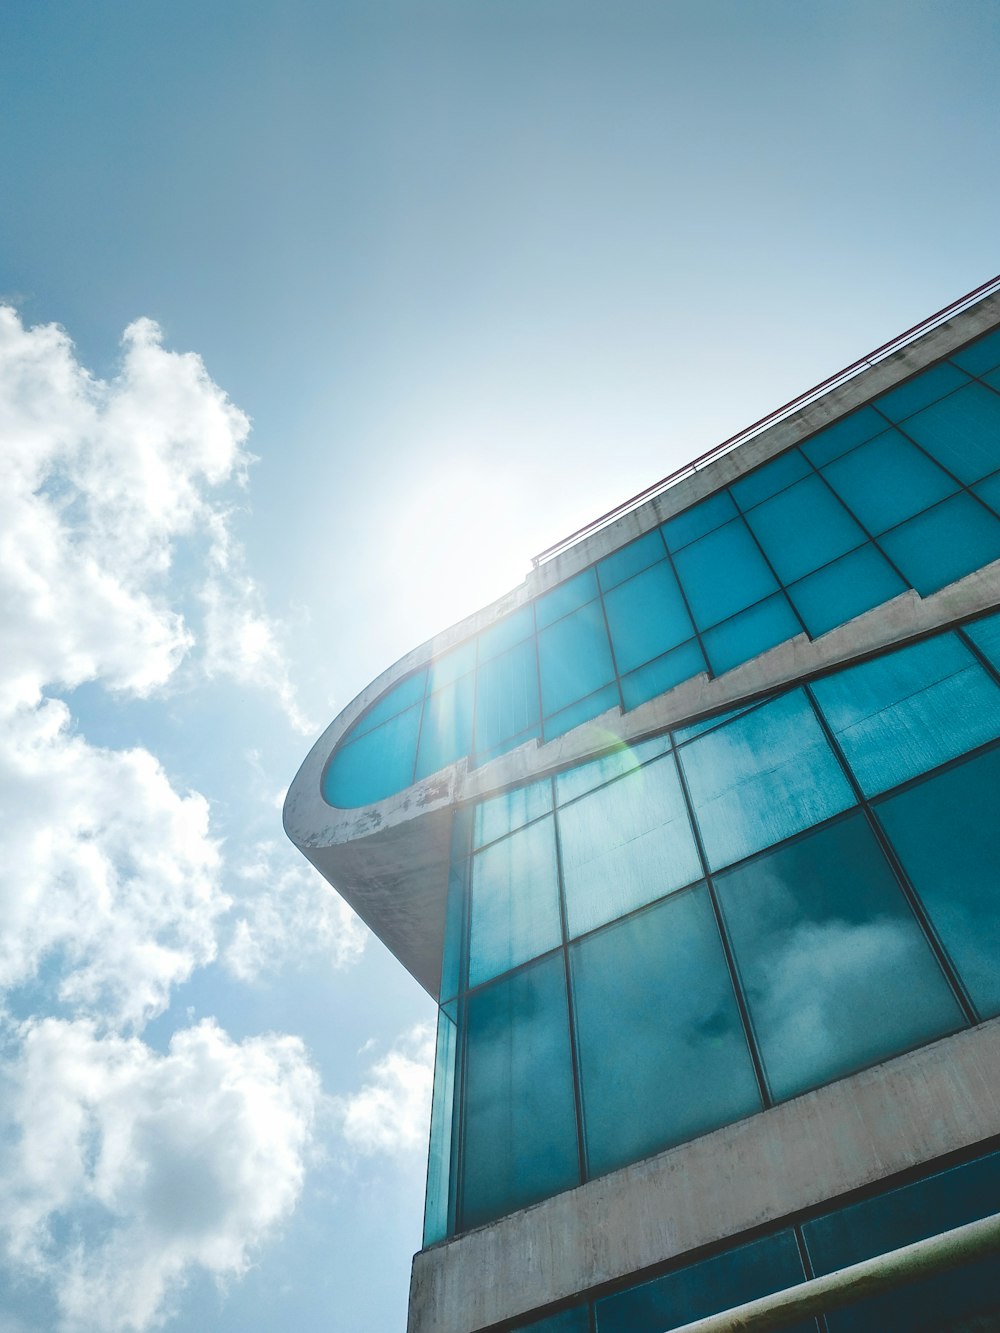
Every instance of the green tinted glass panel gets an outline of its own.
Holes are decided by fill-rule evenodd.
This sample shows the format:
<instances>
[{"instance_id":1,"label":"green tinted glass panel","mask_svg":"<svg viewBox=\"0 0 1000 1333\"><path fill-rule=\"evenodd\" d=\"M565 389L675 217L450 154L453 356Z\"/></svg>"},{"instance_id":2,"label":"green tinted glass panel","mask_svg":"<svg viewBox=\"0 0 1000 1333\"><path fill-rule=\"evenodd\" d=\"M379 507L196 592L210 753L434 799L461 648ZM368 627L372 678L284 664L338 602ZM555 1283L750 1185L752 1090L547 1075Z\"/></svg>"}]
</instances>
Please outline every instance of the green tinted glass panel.
<instances>
[{"instance_id":1,"label":"green tinted glass panel","mask_svg":"<svg viewBox=\"0 0 1000 1333\"><path fill-rule=\"evenodd\" d=\"M550 815L475 853L471 863L469 983L473 987L560 944L561 930L553 821Z\"/></svg>"},{"instance_id":2,"label":"green tinted glass panel","mask_svg":"<svg viewBox=\"0 0 1000 1333\"><path fill-rule=\"evenodd\" d=\"M630 710L687 680L707 671L703 652L697 641L691 640L621 678L621 685L625 710Z\"/></svg>"},{"instance_id":3,"label":"green tinted glass panel","mask_svg":"<svg viewBox=\"0 0 1000 1333\"><path fill-rule=\"evenodd\" d=\"M966 484L971 484L1000 468L1000 395L979 384L970 384L965 388L906 421L905 432L929 452L946 468Z\"/></svg>"},{"instance_id":4,"label":"green tinted glass panel","mask_svg":"<svg viewBox=\"0 0 1000 1333\"><path fill-rule=\"evenodd\" d=\"M605 594L605 605L618 672L626 673L673 648L692 637L694 631L675 576L669 564L662 560Z\"/></svg>"},{"instance_id":5,"label":"green tinted glass panel","mask_svg":"<svg viewBox=\"0 0 1000 1333\"><path fill-rule=\"evenodd\" d=\"M417 704L374 729L338 747L327 768L322 781L322 794L327 803L340 808L355 808L387 797L411 785L422 707Z\"/></svg>"},{"instance_id":6,"label":"green tinted glass panel","mask_svg":"<svg viewBox=\"0 0 1000 1333\"><path fill-rule=\"evenodd\" d=\"M539 633L538 638L542 704L544 715L555 713L614 679L614 671L603 613L599 603L593 602L568 615Z\"/></svg>"},{"instance_id":7,"label":"green tinted glass panel","mask_svg":"<svg viewBox=\"0 0 1000 1333\"><path fill-rule=\"evenodd\" d=\"M841 458L824 469L826 479L863 526L872 534L881 533L913 516L954 492L958 485L929 458L897 432L891 431Z\"/></svg>"},{"instance_id":8,"label":"green tinted glass panel","mask_svg":"<svg viewBox=\"0 0 1000 1333\"><path fill-rule=\"evenodd\" d=\"M982 1017L1000 1012L1000 751L993 750L933 777L878 805L877 814L974 1002Z\"/></svg>"},{"instance_id":9,"label":"green tinted glass panel","mask_svg":"<svg viewBox=\"0 0 1000 1333\"><path fill-rule=\"evenodd\" d=\"M818 702L865 794L871 796L931 769L1000 734L1000 690L968 648L953 634L945 634L859 665L816 682L813 687Z\"/></svg>"},{"instance_id":10,"label":"green tinted glass panel","mask_svg":"<svg viewBox=\"0 0 1000 1333\"><path fill-rule=\"evenodd\" d=\"M910 417L915 413L969 383L968 376L951 364L945 362L920 373L905 383L876 400L872 405L895 423Z\"/></svg>"},{"instance_id":11,"label":"green tinted glass panel","mask_svg":"<svg viewBox=\"0 0 1000 1333\"><path fill-rule=\"evenodd\" d=\"M870 543L837 560L789 587L788 594L811 636L816 637L905 591L907 586L876 547Z\"/></svg>"},{"instance_id":12,"label":"green tinted glass panel","mask_svg":"<svg viewBox=\"0 0 1000 1333\"><path fill-rule=\"evenodd\" d=\"M640 768L561 809L558 818L569 936L578 935L699 878L702 872L673 759L668 756Z\"/></svg>"},{"instance_id":13,"label":"green tinted glass panel","mask_svg":"<svg viewBox=\"0 0 1000 1333\"><path fill-rule=\"evenodd\" d=\"M963 1026L963 1015L862 814L858 813L718 876L715 883L769 1086L775 1099L784 1099Z\"/></svg>"},{"instance_id":14,"label":"green tinted glass panel","mask_svg":"<svg viewBox=\"0 0 1000 1333\"><path fill-rule=\"evenodd\" d=\"M797 689L697 738L679 750L711 868L720 868L807 828L855 803L850 787L805 696Z\"/></svg>"},{"instance_id":15,"label":"green tinted glass panel","mask_svg":"<svg viewBox=\"0 0 1000 1333\"><path fill-rule=\"evenodd\" d=\"M697 627L703 629L731 616L765 597L777 588L776 582L743 520L739 518L687 547L676 556L675 564Z\"/></svg>"},{"instance_id":16,"label":"green tinted glass panel","mask_svg":"<svg viewBox=\"0 0 1000 1333\"><path fill-rule=\"evenodd\" d=\"M959 494L882 536L879 541L884 551L921 596L926 596L995 560L1000 558L1000 520L967 494Z\"/></svg>"},{"instance_id":17,"label":"green tinted glass panel","mask_svg":"<svg viewBox=\"0 0 1000 1333\"><path fill-rule=\"evenodd\" d=\"M556 954L469 995L466 1004L466 1050L463 1193L459 1223L461 1230L479 1225L579 1183L579 1162L563 956Z\"/></svg>"},{"instance_id":18,"label":"green tinted glass panel","mask_svg":"<svg viewBox=\"0 0 1000 1333\"><path fill-rule=\"evenodd\" d=\"M480 666L478 673L475 730L476 751L493 751L505 740L522 734L538 724L539 716L537 666L534 640L527 640L508 652Z\"/></svg>"},{"instance_id":19,"label":"green tinted glass panel","mask_svg":"<svg viewBox=\"0 0 1000 1333\"><path fill-rule=\"evenodd\" d=\"M571 946L570 959L587 1160L591 1174L601 1174L761 1109L761 1101L713 910L704 886L681 894Z\"/></svg>"},{"instance_id":20,"label":"green tinted glass panel","mask_svg":"<svg viewBox=\"0 0 1000 1333\"><path fill-rule=\"evenodd\" d=\"M763 503L747 515L747 521L781 581L789 583L817 569L865 542L866 535L818 475L814 474Z\"/></svg>"},{"instance_id":21,"label":"green tinted glass panel","mask_svg":"<svg viewBox=\"0 0 1000 1333\"><path fill-rule=\"evenodd\" d=\"M714 675L720 675L759 655L775 645L802 633L802 629L785 595L778 593L704 633L702 642Z\"/></svg>"}]
</instances>

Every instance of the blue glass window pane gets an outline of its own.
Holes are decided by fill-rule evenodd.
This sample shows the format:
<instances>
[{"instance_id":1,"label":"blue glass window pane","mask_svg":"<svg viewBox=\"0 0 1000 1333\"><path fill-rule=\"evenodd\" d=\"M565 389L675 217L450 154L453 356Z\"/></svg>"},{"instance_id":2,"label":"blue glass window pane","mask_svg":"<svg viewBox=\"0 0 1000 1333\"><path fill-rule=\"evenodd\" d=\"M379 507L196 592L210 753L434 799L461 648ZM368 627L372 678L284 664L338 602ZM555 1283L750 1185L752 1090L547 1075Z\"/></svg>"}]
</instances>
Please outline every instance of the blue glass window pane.
<instances>
[{"instance_id":1,"label":"blue glass window pane","mask_svg":"<svg viewBox=\"0 0 1000 1333\"><path fill-rule=\"evenodd\" d=\"M531 1323L517 1325L514 1333L590 1333L589 1311L587 1305L580 1305Z\"/></svg>"},{"instance_id":2,"label":"blue glass window pane","mask_svg":"<svg viewBox=\"0 0 1000 1333\"><path fill-rule=\"evenodd\" d=\"M945 634L869 661L816 682L813 688L819 704L865 794L872 796L930 769L1000 734L1000 690L971 652L954 634Z\"/></svg>"},{"instance_id":3,"label":"blue glass window pane","mask_svg":"<svg viewBox=\"0 0 1000 1333\"><path fill-rule=\"evenodd\" d=\"M537 598L535 602L536 624L539 630L595 598L598 593L596 574L594 568L588 568L572 578L558 585L549 592Z\"/></svg>"},{"instance_id":4,"label":"blue glass window pane","mask_svg":"<svg viewBox=\"0 0 1000 1333\"><path fill-rule=\"evenodd\" d=\"M663 539L659 529L654 529L599 562L597 568L601 587L606 591L651 565L664 558L665 550Z\"/></svg>"},{"instance_id":5,"label":"blue glass window pane","mask_svg":"<svg viewBox=\"0 0 1000 1333\"><path fill-rule=\"evenodd\" d=\"M428 667L427 692L431 693L452 683L475 669L477 653L477 643L475 639L470 639L455 649L438 657Z\"/></svg>"},{"instance_id":6,"label":"blue glass window pane","mask_svg":"<svg viewBox=\"0 0 1000 1333\"><path fill-rule=\"evenodd\" d=\"M595 602L581 608L540 632L538 636L543 715L555 713L614 679L614 671L604 618L600 604Z\"/></svg>"},{"instance_id":7,"label":"blue glass window pane","mask_svg":"<svg viewBox=\"0 0 1000 1333\"><path fill-rule=\"evenodd\" d=\"M1000 752L994 749L917 785L877 806L878 816L982 1017L1000 1012Z\"/></svg>"},{"instance_id":8,"label":"blue glass window pane","mask_svg":"<svg viewBox=\"0 0 1000 1333\"><path fill-rule=\"evenodd\" d=\"M818 475L813 475L762 504L748 514L746 519L780 580L786 584L806 575L866 541L866 535Z\"/></svg>"},{"instance_id":9,"label":"blue glass window pane","mask_svg":"<svg viewBox=\"0 0 1000 1333\"><path fill-rule=\"evenodd\" d=\"M605 594L605 606L618 668L621 673L626 673L692 637L694 631L675 576L667 561L661 561Z\"/></svg>"},{"instance_id":10,"label":"blue glass window pane","mask_svg":"<svg viewBox=\"0 0 1000 1333\"><path fill-rule=\"evenodd\" d=\"M855 804L849 785L804 694L796 689L695 739L679 750L711 868L723 867L805 829Z\"/></svg>"},{"instance_id":11,"label":"blue glass window pane","mask_svg":"<svg viewBox=\"0 0 1000 1333\"><path fill-rule=\"evenodd\" d=\"M475 732L476 752L495 750L504 740L529 731L539 723L537 666L534 640L530 639L520 644L511 651L480 666L478 673Z\"/></svg>"},{"instance_id":12,"label":"blue glass window pane","mask_svg":"<svg viewBox=\"0 0 1000 1333\"><path fill-rule=\"evenodd\" d=\"M417 779L439 770L456 759L469 753L472 747L472 721L474 690L474 676L466 675L450 685L429 696L426 701L421 725L416 770Z\"/></svg>"},{"instance_id":13,"label":"blue glass window pane","mask_svg":"<svg viewBox=\"0 0 1000 1333\"><path fill-rule=\"evenodd\" d=\"M702 871L674 761L668 756L648 764L560 809L558 817L568 933L572 938L700 878Z\"/></svg>"},{"instance_id":14,"label":"blue glass window pane","mask_svg":"<svg viewBox=\"0 0 1000 1333\"><path fill-rule=\"evenodd\" d=\"M803 454L817 467L821 467L885 431L886 420L870 407L865 407L821 431L811 439L799 446Z\"/></svg>"},{"instance_id":15,"label":"blue glass window pane","mask_svg":"<svg viewBox=\"0 0 1000 1333\"><path fill-rule=\"evenodd\" d=\"M905 423L906 433L963 482L969 485L1000 468L1000 395L981 385L972 383L966 388L919 413Z\"/></svg>"},{"instance_id":16,"label":"blue glass window pane","mask_svg":"<svg viewBox=\"0 0 1000 1333\"><path fill-rule=\"evenodd\" d=\"M422 700L425 690L426 670L422 669L410 675L379 698L376 702L353 726L345 739L352 739L374 729L378 725Z\"/></svg>"},{"instance_id":17,"label":"blue glass window pane","mask_svg":"<svg viewBox=\"0 0 1000 1333\"><path fill-rule=\"evenodd\" d=\"M596 1304L598 1333L659 1333L798 1284L805 1277L792 1231L785 1231L733 1249L600 1300ZM790 1328L787 1333L814 1333L815 1321L809 1320Z\"/></svg>"},{"instance_id":18,"label":"blue glass window pane","mask_svg":"<svg viewBox=\"0 0 1000 1333\"><path fill-rule=\"evenodd\" d=\"M413 781L413 772L422 705L418 704L373 730L341 746L335 752L322 779L322 795L330 805L341 808L356 808L385 798L409 787Z\"/></svg>"},{"instance_id":19,"label":"blue glass window pane","mask_svg":"<svg viewBox=\"0 0 1000 1333\"><path fill-rule=\"evenodd\" d=\"M442 957L440 988L440 998L442 1002L455 998L462 986L461 965L464 950L467 878L469 871L468 860L454 856L455 843L453 839L453 855L449 872Z\"/></svg>"},{"instance_id":20,"label":"blue glass window pane","mask_svg":"<svg viewBox=\"0 0 1000 1333\"><path fill-rule=\"evenodd\" d=\"M625 710L629 710L695 676L706 672L707 668L701 648L697 641L691 640L622 678L621 685Z\"/></svg>"},{"instance_id":21,"label":"blue glass window pane","mask_svg":"<svg viewBox=\"0 0 1000 1333\"><path fill-rule=\"evenodd\" d=\"M776 645L802 633L802 628L783 593L779 593L702 634L702 642L714 674L720 675Z\"/></svg>"},{"instance_id":22,"label":"blue glass window pane","mask_svg":"<svg viewBox=\"0 0 1000 1333\"><path fill-rule=\"evenodd\" d=\"M614 708L620 709L620 700L617 684L610 684L581 700L547 718L544 723L544 737L546 741L553 739Z\"/></svg>"},{"instance_id":23,"label":"blue glass window pane","mask_svg":"<svg viewBox=\"0 0 1000 1333\"><path fill-rule=\"evenodd\" d=\"M498 622L478 635L478 660L481 664L503 652L533 635L535 627L533 604L528 604Z\"/></svg>"},{"instance_id":24,"label":"blue glass window pane","mask_svg":"<svg viewBox=\"0 0 1000 1333\"><path fill-rule=\"evenodd\" d=\"M907 586L876 547L869 543L789 587L788 593L811 636L816 637L905 591Z\"/></svg>"},{"instance_id":25,"label":"blue glass window pane","mask_svg":"<svg viewBox=\"0 0 1000 1333\"><path fill-rule=\"evenodd\" d=\"M1000 520L968 495L961 493L882 536L879 541L886 553L920 594L926 596L970 573L1000 558Z\"/></svg>"},{"instance_id":26,"label":"blue glass window pane","mask_svg":"<svg viewBox=\"0 0 1000 1333\"><path fill-rule=\"evenodd\" d=\"M824 475L864 527L872 534L881 533L953 493L957 488L955 482L929 458L894 430L864 445L825 468Z\"/></svg>"},{"instance_id":27,"label":"blue glass window pane","mask_svg":"<svg viewBox=\"0 0 1000 1333\"><path fill-rule=\"evenodd\" d=\"M996 669L1000 670L1000 615L994 615L962 626L963 631Z\"/></svg>"},{"instance_id":28,"label":"blue glass window pane","mask_svg":"<svg viewBox=\"0 0 1000 1333\"><path fill-rule=\"evenodd\" d=\"M730 490L738 505L744 512L812 473L812 469L797 449L791 449L732 484Z\"/></svg>"},{"instance_id":29,"label":"blue glass window pane","mask_svg":"<svg viewBox=\"0 0 1000 1333\"><path fill-rule=\"evenodd\" d=\"M680 745L687 741L727 722L731 719L741 716L758 704L753 704L715 713L710 716L680 728L675 729L673 733L675 744Z\"/></svg>"},{"instance_id":30,"label":"blue glass window pane","mask_svg":"<svg viewBox=\"0 0 1000 1333\"><path fill-rule=\"evenodd\" d=\"M558 774L555 778L557 803L561 805L615 778L633 771L646 761L663 753L670 748L670 735L663 735L630 745L623 742L618 743L617 748L595 760L582 764Z\"/></svg>"},{"instance_id":31,"label":"blue glass window pane","mask_svg":"<svg viewBox=\"0 0 1000 1333\"><path fill-rule=\"evenodd\" d=\"M698 629L704 629L746 608L776 590L777 584L743 520L739 518L686 548L676 556L676 567Z\"/></svg>"},{"instance_id":32,"label":"blue glass window pane","mask_svg":"<svg viewBox=\"0 0 1000 1333\"><path fill-rule=\"evenodd\" d=\"M517 829L551 811L552 807L551 781L547 778L541 781L507 791L498 796L479 803L476 807L474 818L474 846L479 847Z\"/></svg>"},{"instance_id":33,"label":"blue glass window pane","mask_svg":"<svg viewBox=\"0 0 1000 1333\"><path fill-rule=\"evenodd\" d=\"M1000 392L1000 370L994 370L983 377L985 383L990 386L998 392Z\"/></svg>"},{"instance_id":34,"label":"blue glass window pane","mask_svg":"<svg viewBox=\"0 0 1000 1333\"><path fill-rule=\"evenodd\" d=\"M449 1220L453 1155L454 1101L457 1043L457 1024L445 1010L441 1008L438 1017L425 1206L423 1241L425 1247L444 1239L449 1233Z\"/></svg>"},{"instance_id":35,"label":"blue glass window pane","mask_svg":"<svg viewBox=\"0 0 1000 1333\"><path fill-rule=\"evenodd\" d=\"M1000 364L1000 329L994 331L951 356L953 362L972 375L981 376Z\"/></svg>"},{"instance_id":36,"label":"blue glass window pane","mask_svg":"<svg viewBox=\"0 0 1000 1333\"><path fill-rule=\"evenodd\" d=\"M510 737L487 750L477 750L475 762L476 766L480 766L497 757L507 753L532 740L540 738L541 734L541 724L536 722L533 726L514 736Z\"/></svg>"},{"instance_id":37,"label":"blue glass window pane","mask_svg":"<svg viewBox=\"0 0 1000 1333\"><path fill-rule=\"evenodd\" d=\"M1000 513L1000 471L975 486L972 490L995 512Z\"/></svg>"},{"instance_id":38,"label":"blue glass window pane","mask_svg":"<svg viewBox=\"0 0 1000 1333\"><path fill-rule=\"evenodd\" d=\"M462 1229L479 1225L579 1183L579 1161L563 957L559 954L512 974L468 997L466 1012L467 1033L463 1157Z\"/></svg>"},{"instance_id":39,"label":"blue glass window pane","mask_svg":"<svg viewBox=\"0 0 1000 1333\"><path fill-rule=\"evenodd\" d=\"M553 821L550 815L475 853L471 865L469 986L475 986L560 944L561 930Z\"/></svg>"},{"instance_id":40,"label":"blue glass window pane","mask_svg":"<svg viewBox=\"0 0 1000 1333\"><path fill-rule=\"evenodd\" d=\"M945 362L923 372L876 400L872 405L894 422L899 422L965 385L969 383L968 377L961 370Z\"/></svg>"},{"instance_id":41,"label":"blue glass window pane","mask_svg":"<svg viewBox=\"0 0 1000 1333\"><path fill-rule=\"evenodd\" d=\"M681 894L571 946L570 960L587 1161L591 1174L601 1174L760 1110L762 1103L711 903L704 886Z\"/></svg>"},{"instance_id":42,"label":"blue glass window pane","mask_svg":"<svg viewBox=\"0 0 1000 1333\"><path fill-rule=\"evenodd\" d=\"M738 514L736 506L728 491L720 491L662 524L662 531L668 547L673 552L712 531Z\"/></svg>"},{"instance_id":43,"label":"blue glass window pane","mask_svg":"<svg viewBox=\"0 0 1000 1333\"><path fill-rule=\"evenodd\" d=\"M802 1231L816 1274L823 1274L995 1213L1000 1195L1000 1155L993 1154L805 1223ZM996 1317L1000 1312L996 1258L991 1256L974 1264L966 1264L952 1272L925 1279L827 1315L830 1333L887 1333L888 1329L917 1333L971 1333L997 1327Z\"/></svg>"},{"instance_id":44,"label":"blue glass window pane","mask_svg":"<svg viewBox=\"0 0 1000 1333\"><path fill-rule=\"evenodd\" d=\"M863 815L857 813L716 877L716 888L769 1086L776 1101L787 1098L965 1025L962 1013Z\"/></svg>"}]
</instances>

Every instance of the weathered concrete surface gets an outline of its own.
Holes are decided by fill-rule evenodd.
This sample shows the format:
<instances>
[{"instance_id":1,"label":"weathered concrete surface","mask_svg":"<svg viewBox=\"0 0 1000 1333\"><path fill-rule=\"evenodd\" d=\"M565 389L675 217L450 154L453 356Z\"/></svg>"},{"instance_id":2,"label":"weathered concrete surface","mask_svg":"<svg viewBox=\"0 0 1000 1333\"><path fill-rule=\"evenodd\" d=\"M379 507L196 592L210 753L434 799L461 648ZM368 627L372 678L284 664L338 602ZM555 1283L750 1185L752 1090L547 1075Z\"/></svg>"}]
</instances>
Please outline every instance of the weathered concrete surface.
<instances>
[{"instance_id":1,"label":"weathered concrete surface","mask_svg":"<svg viewBox=\"0 0 1000 1333\"><path fill-rule=\"evenodd\" d=\"M548 1200L414 1256L408 1333L468 1333L525 1315L548 1304L767 1224L1000 1133L1000 1020L994 1020L835 1083Z\"/></svg>"}]
</instances>

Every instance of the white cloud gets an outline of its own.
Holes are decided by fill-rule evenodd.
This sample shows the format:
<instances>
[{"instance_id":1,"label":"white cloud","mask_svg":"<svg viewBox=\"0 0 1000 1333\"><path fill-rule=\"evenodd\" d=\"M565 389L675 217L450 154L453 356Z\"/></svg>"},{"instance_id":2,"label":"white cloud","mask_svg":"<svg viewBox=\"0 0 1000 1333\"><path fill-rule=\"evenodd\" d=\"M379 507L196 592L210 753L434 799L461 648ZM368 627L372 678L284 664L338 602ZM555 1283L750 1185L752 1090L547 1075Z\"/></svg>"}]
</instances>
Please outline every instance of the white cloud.
<instances>
[{"instance_id":1,"label":"white cloud","mask_svg":"<svg viewBox=\"0 0 1000 1333\"><path fill-rule=\"evenodd\" d=\"M265 973L272 973L310 961L323 961L335 968L346 967L361 957L369 931L327 882L287 844L261 842L254 850L253 859L236 869L241 886L235 892L235 926L223 956L228 969L237 977L250 981Z\"/></svg>"},{"instance_id":2,"label":"white cloud","mask_svg":"<svg viewBox=\"0 0 1000 1333\"><path fill-rule=\"evenodd\" d=\"M340 1120L343 1137L353 1151L362 1156L426 1153L433 1076L434 1034L429 1024L419 1024L404 1035L387 1054L375 1062L366 1081L357 1094L335 1100L335 1108Z\"/></svg>"},{"instance_id":3,"label":"white cloud","mask_svg":"<svg viewBox=\"0 0 1000 1333\"><path fill-rule=\"evenodd\" d=\"M235 1044L210 1021L176 1034L166 1055L156 1053L135 1038L100 1037L90 1022L47 1019L24 1025L16 1035L16 1052L1 1067L0 1146L5 1198L0 1234L9 1261L53 1286L66 1333L113 1333L145 1329L164 1320L171 1299L194 1268L221 1278L244 1273L258 1244L291 1213L301 1190L319 1095L318 1081L297 1038L266 1036ZM75 1238L67 1248L56 1236L67 1231Z\"/></svg>"}]
</instances>

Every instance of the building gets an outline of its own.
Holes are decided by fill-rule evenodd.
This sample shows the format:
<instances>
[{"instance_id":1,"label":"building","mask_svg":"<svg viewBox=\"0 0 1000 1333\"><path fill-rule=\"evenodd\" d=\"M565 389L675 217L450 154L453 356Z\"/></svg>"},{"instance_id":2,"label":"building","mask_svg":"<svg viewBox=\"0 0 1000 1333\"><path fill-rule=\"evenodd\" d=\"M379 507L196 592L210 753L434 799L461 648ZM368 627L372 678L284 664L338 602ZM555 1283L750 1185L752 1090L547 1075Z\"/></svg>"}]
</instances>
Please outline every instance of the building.
<instances>
[{"instance_id":1,"label":"building","mask_svg":"<svg viewBox=\"0 0 1000 1333\"><path fill-rule=\"evenodd\" d=\"M396 662L343 711L307 757L285 803L287 833L440 1003L424 1248L413 1260L410 1333L527 1329L542 1333L658 1333L996 1212L1000 1195L1000 309L998 281L951 307L539 560L520 588ZM826 1315L829 1331L1000 1328L1000 1283L987 1260Z\"/></svg>"}]
</instances>

